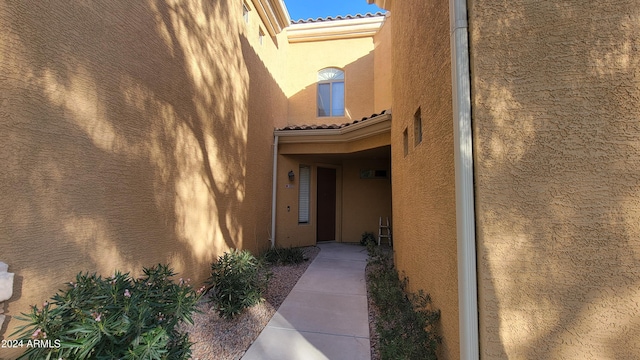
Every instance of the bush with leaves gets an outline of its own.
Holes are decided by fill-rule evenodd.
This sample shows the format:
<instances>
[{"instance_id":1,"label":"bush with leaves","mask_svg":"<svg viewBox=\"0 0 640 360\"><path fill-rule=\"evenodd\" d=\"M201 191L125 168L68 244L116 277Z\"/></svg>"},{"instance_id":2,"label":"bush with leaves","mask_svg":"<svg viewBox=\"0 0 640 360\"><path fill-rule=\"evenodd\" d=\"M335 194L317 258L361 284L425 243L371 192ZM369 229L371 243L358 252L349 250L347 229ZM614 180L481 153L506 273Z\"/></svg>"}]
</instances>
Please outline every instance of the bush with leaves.
<instances>
[{"instance_id":1,"label":"bush with leaves","mask_svg":"<svg viewBox=\"0 0 640 360\"><path fill-rule=\"evenodd\" d=\"M379 317L376 321L376 329L380 338L379 347L380 355L383 360L390 359L423 360L436 359L436 348L441 339L436 333L435 327L440 317L440 311L432 308L430 296L421 291L416 294L407 294L407 278L400 279L389 254L383 251L378 247L372 245L368 247L370 257L368 266L372 266L373 270L367 272L367 282L370 295L379 312Z\"/></svg>"},{"instance_id":2,"label":"bush with leaves","mask_svg":"<svg viewBox=\"0 0 640 360\"><path fill-rule=\"evenodd\" d=\"M360 244L364 246L375 245L377 244L375 236L372 232L363 232L361 236Z\"/></svg>"},{"instance_id":3,"label":"bush with leaves","mask_svg":"<svg viewBox=\"0 0 640 360\"><path fill-rule=\"evenodd\" d=\"M275 247L268 250L264 253L263 257L266 262L272 264L292 265L301 263L308 260L302 248L297 248L291 247L285 248L279 247Z\"/></svg>"},{"instance_id":4,"label":"bush with leaves","mask_svg":"<svg viewBox=\"0 0 640 360\"><path fill-rule=\"evenodd\" d=\"M128 273L116 272L112 277L104 278L95 274L79 273L75 282L69 282L65 290L61 290L40 308L33 306L31 312L17 319L29 322L11 335L20 334L20 339L26 344L30 341L50 345L45 347L29 347L21 358L38 359L189 359L191 344L187 335L179 331L177 325L182 321L192 323L192 314L196 309L196 304L204 287L197 291L181 279L177 285L170 278L176 274L166 265L159 265L143 270L145 275L138 279L131 278Z\"/></svg>"},{"instance_id":5,"label":"bush with leaves","mask_svg":"<svg viewBox=\"0 0 640 360\"><path fill-rule=\"evenodd\" d=\"M231 251L219 257L218 261L211 265L211 276L207 281L210 296L210 300L223 318L232 318L236 315L240 314L244 309L259 303L263 300L262 294L266 289L270 274L263 264L248 251L232 249Z\"/></svg>"}]
</instances>

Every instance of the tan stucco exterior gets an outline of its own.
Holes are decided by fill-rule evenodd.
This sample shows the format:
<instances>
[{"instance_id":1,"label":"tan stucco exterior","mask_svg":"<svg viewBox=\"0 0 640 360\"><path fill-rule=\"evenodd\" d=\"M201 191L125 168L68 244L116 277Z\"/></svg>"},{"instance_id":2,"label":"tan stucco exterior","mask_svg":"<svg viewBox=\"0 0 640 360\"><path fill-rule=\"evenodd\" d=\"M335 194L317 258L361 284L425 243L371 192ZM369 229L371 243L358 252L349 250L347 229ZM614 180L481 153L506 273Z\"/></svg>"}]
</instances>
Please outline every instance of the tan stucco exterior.
<instances>
[{"instance_id":1,"label":"tan stucco exterior","mask_svg":"<svg viewBox=\"0 0 640 360\"><path fill-rule=\"evenodd\" d=\"M392 56L392 38L391 27L392 29L391 13L386 13L384 22L374 37L374 105L375 111L380 111L384 109L391 109L393 101L392 90Z\"/></svg>"},{"instance_id":2,"label":"tan stucco exterior","mask_svg":"<svg viewBox=\"0 0 640 360\"><path fill-rule=\"evenodd\" d=\"M109 276L115 269L139 273L143 267L168 262L183 276L198 282L207 277L210 263L230 247L241 247L258 253L269 246L272 133L274 126L284 125L287 115L287 99L282 87L284 52L280 51L287 43L284 33L258 41L259 17L252 12L249 25L243 22L241 0L227 1L191 1L180 4L130 2L90 2L68 6L46 2L29 3L3 2L0 6L0 105L0 155L4 168L0 175L0 257L17 276L12 297L6 305L5 334L10 334L17 322L10 319L34 304L40 304L83 270Z\"/></svg>"},{"instance_id":3,"label":"tan stucco exterior","mask_svg":"<svg viewBox=\"0 0 640 360\"><path fill-rule=\"evenodd\" d=\"M317 227L316 218L317 195L316 180L318 167L335 168L337 173L336 226L335 240L341 242L359 242L363 232L367 231L377 233L379 216L391 217L391 191L389 179L359 179L360 170L369 165L389 173L390 116L384 122L366 126L364 130L359 129L361 124L336 132L328 131L327 135L310 136L307 130L293 130L281 134L278 146L278 163L276 209L277 220L275 241L280 246L302 246L315 244ZM376 109L374 105L390 106L390 89L382 89L387 83L374 81L376 72L389 73L391 65L388 54L381 55L376 63L374 52L374 36L378 31L350 34L346 29L355 28L361 30L362 24L368 24L365 30L373 24L379 28L383 18L365 18L353 20L338 20L323 24L313 23L292 26L289 35L288 69L290 73L287 81L288 109L287 123L291 125L304 124L338 124L349 123L381 113L386 108ZM317 117L316 102L318 71L328 67L339 68L345 72L345 117ZM287 173L293 170L296 174L301 165L310 166L311 172L310 220L308 224L298 224L298 180L288 181Z\"/></svg>"},{"instance_id":4,"label":"tan stucco exterior","mask_svg":"<svg viewBox=\"0 0 640 360\"><path fill-rule=\"evenodd\" d=\"M392 222L391 199L390 158L386 156L374 157L370 155L365 157L366 153L343 160L343 215L342 238L344 242L360 242L363 232L372 232L377 238L378 234L380 216L384 224L386 217ZM364 170L383 170L387 172L387 178L362 178L360 173Z\"/></svg>"},{"instance_id":5,"label":"tan stucco exterior","mask_svg":"<svg viewBox=\"0 0 640 360\"><path fill-rule=\"evenodd\" d=\"M14 294L5 308L8 319L0 334L11 333L17 323L10 318L47 299L82 270L110 276L116 269L138 273L142 267L169 262L181 275L199 283L207 277L210 263L229 248L244 248L259 254L270 246L274 129L293 123L344 123L374 114L374 35L382 21L381 17L354 20L357 29L366 29L356 35L343 34L351 22L329 23L330 38L320 41L298 37L290 43L286 11L278 0L236 0L175 3L136 3L94 2L76 6L42 3L23 6L13 2L0 4L0 21L5 26L0 36L0 115L0 156L7 167L0 177L0 229L1 261L8 263L16 278ZM369 136L345 141L339 151L330 146L306 154L294 148L293 155L279 155L278 185L287 184L287 172L301 163L337 169L336 241L359 241L360 232L376 230L377 216L358 208L369 206L377 215L390 216L390 184L378 179L364 181L375 186L362 190L356 175L364 163L389 170L389 129ZM346 78L346 117L316 118L316 72L328 66L343 68ZM290 214L277 207L279 246L316 244L313 225L287 228ZM374 160L366 151L387 146L382 160ZM377 194L374 207L350 202ZM288 192L277 187L278 205L289 203ZM243 16L243 3L249 11L246 22Z\"/></svg>"},{"instance_id":6,"label":"tan stucco exterior","mask_svg":"<svg viewBox=\"0 0 640 360\"><path fill-rule=\"evenodd\" d=\"M6 169L0 175L0 257L16 275L13 295L4 308L9 317L0 334L10 334L18 323L11 318L45 300L82 270L109 275L115 270L139 272L142 267L168 261L182 276L203 281L213 260L232 247L261 252L269 246L303 246L316 244L317 168L336 169L335 242L358 242L363 231L377 232L379 216L391 217L396 266L409 280L409 291L425 290L443 315L437 330L443 341L437 353L441 359L460 359L456 214L449 7L447 2L370 0L391 11L386 16L290 25L279 0L214 0L177 3L121 3L106 1L61 6L45 2L0 4L0 157ZM605 359L640 358L640 268L639 145L640 76L638 50L640 10L632 0L552 3L518 0L507 3L470 0L469 20L480 357L484 359L592 358ZM316 117L317 72L328 66L345 70L345 117ZM310 166L310 222L298 225L299 166ZM365 178L362 170L386 171L387 177ZM347 124L298 130L289 125ZM414 123L419 109L422 126L420 143ZM274 157L276 161L274 202L272 196ZM243 18L242 3L249 9L248 22ZM270 218L275 205L275 232Z\"/></svg>"},{"instance_id":7,"label":"tan stucco exterior","mask_svg":"<svg viewBox=\"0 0 640 360\"><path fill-rule=\"evenodd\" d=\"M389 146L367 151L337 155L319 154L280 155L278 161L277 215L276 240L279 247L316 245L316 233L317 229L316 214L317 185L315 181L318 167L335 168L337 177L336 184L336 242L359 242L363 232L373 232L377 237L379 217L391 217L391 186L389 177L370 179L360 177L361 170L385 170L389 175L390 159ZM299 178L289 181L287 174L291 170L298 176L300 165L309 166L311 170L310 222L306 224L298 224L298 208Z\"/></svg>"},{"instance_id":8,"label":"tan stucco exterior","mask_svg":"<svg viewBox=\"0 0 640 360\"><path fill-rule=\"evenodd\" d=\"M430 294L435 308L441 309L440 335L444 338L438 352L440 359L459 359L457 268L454 166L448 4L444 2L426 2L422 0L395 1L390 9L392 14L392 54L393 60L392 81L393 117L391 135L392 155L393 233L396 265L400 273L409 278L409 290L415 292L421 289ZM419 107L422 119L422 142L415 146L414 116ZM408 137L408 153L404 155L403 134L406 128Z\"/></svg>"},{"instance_id":9,"label":"tan stucco exterior","mask_svg":"<svg viewBox=\"0 0 640 360\"><path fill-rule=\"evenodd\" d=\"M303 156L280 156L279 182L276 215L278 219L276 230L276 241L279 247L294 247L315 245L317 241L316 237L317 225L316 218L317 196L317 167L330 168L336 169L336 199L341 199L344 192L342 182L343 167L341 160L334 158L301 155ZM299 180L289 181L287 175L291 169L298 175L300 165L309 166L311 171L310 194L310 218L308 223L298 223L298 208ZM342 242L342 227L344 223L343 215L345 211L338 200L336 205L335 224L335 241Z\"/></svg>"},{"instance_id":10,"label":"tan stucco exterior","mask_svg":"<svg viewBox=\"0 0 640 360\"><path fill-rule=\"evenodd\" d=\"M506 3L470 0L470 27L473 123L475 162L480 331L482 359L640 359L640 249L639 164L640 62L637 49L640 36L640 9L636 1L572 1L560 3L516 0Z\"/></svg>"},{"instance_id":11,"label":"tan stucco exterior","mask_svg":"<svg viewBox=\"0 0 640 360\"><path fill-rule=\"evenodd\" d=\"M368 116L374 113L374 65L373 52L374 46L372 37L305 42L290 44L289 62L291 74L297 74L288 78L288 93L289 101L288 124L315 124L342 123ZM345 72L345 117L318 117L316 111L316 95L318 76L318 71L328 67L339 68Z\"/></svg>"},{"instance_id":12,"label":"tan stucco exterior","mask_svg":"<svg viewBox=\"0 0 640 360\"><path fill-rule=\"evenodd\" d=\"M391 114L383 114L343 128L308 130L276 130L279 141L277 200L276 201L277 213L276 242L281 246L297 246L312 245L317 242L316 233L318 227L316 210L318 197L316 180L318 167L336 168L336 219L335 242L359 242L364 232L372 232L377 235L380 217L391 218L390 147ZM311 170L310 223L298 223L299 177L291 181L287 177L290 170L299 176L299 166L309 166ZM384 171L386 175L378 178L363 178L360 173L365 170Z\"/></svg>"}]
</instances>

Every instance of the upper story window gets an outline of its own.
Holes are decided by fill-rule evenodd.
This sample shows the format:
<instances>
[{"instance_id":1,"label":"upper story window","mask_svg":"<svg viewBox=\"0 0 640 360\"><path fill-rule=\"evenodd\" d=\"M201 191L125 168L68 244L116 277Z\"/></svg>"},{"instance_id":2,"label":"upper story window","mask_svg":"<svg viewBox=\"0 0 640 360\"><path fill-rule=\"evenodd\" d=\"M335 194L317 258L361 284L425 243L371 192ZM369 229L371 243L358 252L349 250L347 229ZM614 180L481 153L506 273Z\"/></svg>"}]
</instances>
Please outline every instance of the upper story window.
<instances>
[{"instance_id":1,"label":"upper story window","mask_svg":"<svg viewBox=\"0 0 640 360\"><path fill-rule=\"evenodd\" d=\"M318 117L329 117L344 116L344 100L345 96L344 79L344 72L337 68L326 68L318 72L317 109Z\"/></svg>"}]
</instances>

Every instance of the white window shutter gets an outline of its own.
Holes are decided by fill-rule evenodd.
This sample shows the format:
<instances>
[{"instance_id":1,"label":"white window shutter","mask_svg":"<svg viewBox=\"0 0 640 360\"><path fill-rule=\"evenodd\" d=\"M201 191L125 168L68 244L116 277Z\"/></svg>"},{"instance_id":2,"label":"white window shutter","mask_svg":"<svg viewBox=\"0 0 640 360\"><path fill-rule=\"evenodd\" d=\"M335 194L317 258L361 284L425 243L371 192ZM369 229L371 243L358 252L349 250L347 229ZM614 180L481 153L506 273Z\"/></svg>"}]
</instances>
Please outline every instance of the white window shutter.
<instances>
[{"instance_id":1,"label":"white window shutter","mask_svg":"<svg viewBox=\"0 0 640 360\"><path fill-rule=\"evenodd\" d=\"M310 207L310 166L300 166L299 171L299 190L298 223L309 223L309 219L310 215L309 211Z\"/></svg>"}]
</instances>

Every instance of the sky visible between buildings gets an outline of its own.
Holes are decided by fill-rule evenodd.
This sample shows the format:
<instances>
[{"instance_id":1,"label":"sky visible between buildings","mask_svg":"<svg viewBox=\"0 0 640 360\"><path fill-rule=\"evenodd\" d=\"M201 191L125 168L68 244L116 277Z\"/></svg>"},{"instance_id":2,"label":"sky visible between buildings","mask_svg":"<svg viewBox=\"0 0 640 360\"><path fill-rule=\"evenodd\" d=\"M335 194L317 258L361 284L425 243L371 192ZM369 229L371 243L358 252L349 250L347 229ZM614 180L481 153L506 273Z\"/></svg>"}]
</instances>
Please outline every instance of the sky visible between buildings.
<instances>
[{"instance_id":1,"label":"sky visible between buildings","mask_svg":"<svg viewBox=\"0 0 640 360\"><path fill-rule=\"evenodd\" d=\"M343 16L350 15L371 13L382 12L386 12L375 5L369 5L366 0L284 0L286 6L289 12L290 17L292 20L324 18L329 16L334 17L339 15Z\"/></svg>"}]
</instances>

